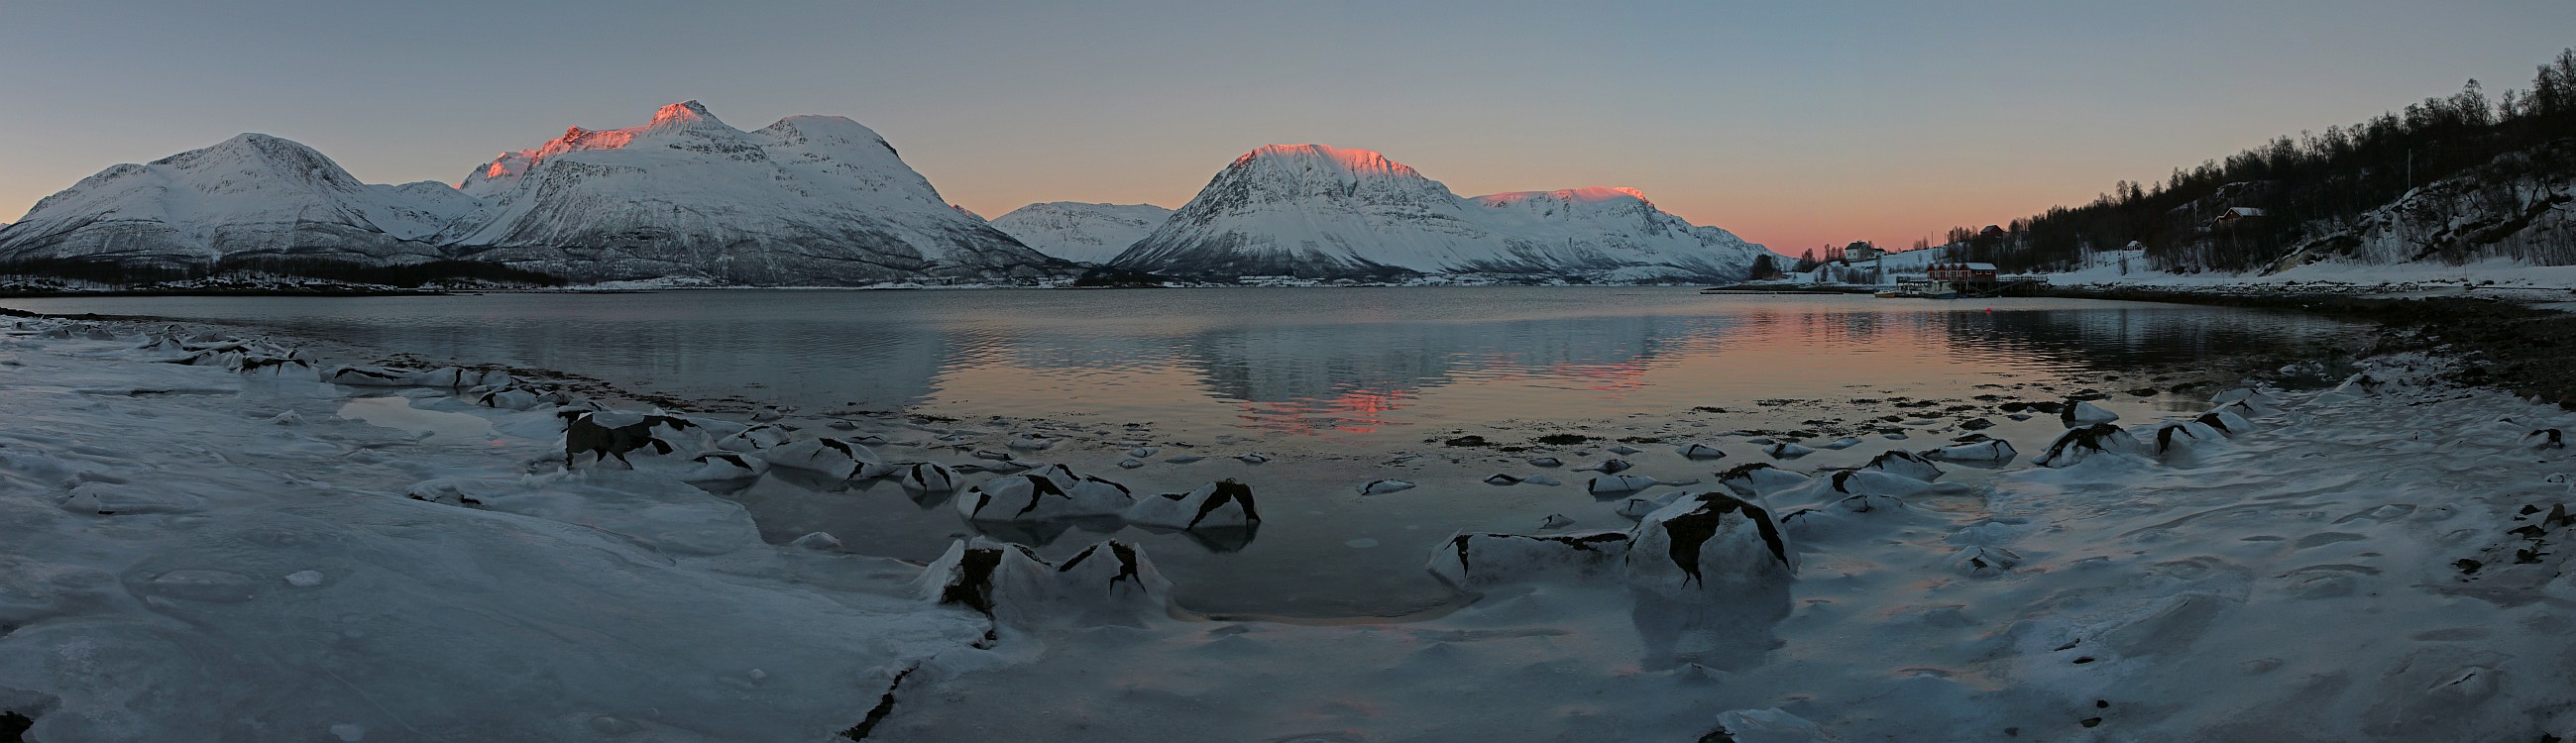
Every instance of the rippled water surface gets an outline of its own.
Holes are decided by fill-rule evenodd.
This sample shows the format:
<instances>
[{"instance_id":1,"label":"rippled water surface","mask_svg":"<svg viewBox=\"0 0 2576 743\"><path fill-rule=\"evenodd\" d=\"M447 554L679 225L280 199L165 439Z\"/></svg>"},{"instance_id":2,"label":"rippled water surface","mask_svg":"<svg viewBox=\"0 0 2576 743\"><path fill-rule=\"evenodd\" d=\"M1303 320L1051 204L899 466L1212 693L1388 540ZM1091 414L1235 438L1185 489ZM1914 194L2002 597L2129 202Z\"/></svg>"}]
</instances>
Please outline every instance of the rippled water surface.
<instances>
[{"instance_id":1,"label":"rippled water surface","mask_svg":"<svg viewBox=\"0 0 2576 743\"><path fill-rule=\"evenodd\" d=\"M1999 404L2098 391L2127 416L2193 408L2213 390L2171 387L2309 355L2358 338L2354 326L2304 316L2230 309L2052 299L1884 300L1860 296L1723 296L1660 288L1534 288L1053 291L718 291L359 298L226 297L0 300L0 305L38 311L160 316L245 324L436 359L565 370L660 395L790 405L811 417L893 410L1007 427L1050 421L1100 432L1097 443L1045 455L1157 492L1235 476L1257 487L1270 520L1249 544L1139 533L1198 609L1316 615L1400 612L1440 603L1445 593L1416 570L1427 547L1458 528L1529 531L1548 513L1565 514L1585 528L1624 528L1626 523L1580 490L1583 473L1553 471L1566 487L1487 487L1488 473L1538 474L1522 460L1538 453L1593 460L1631 438L1640 472L1667 480L1709 477L1711 469L1762 458L1751 436L1865 437L1867 445L1810 456L1795 467L1849 466L1890 448L1924 448L1961 433L1956 424L1983 416L2028 453L2045 444L2055 421L2005 419ZM775 537L822 529L897 556L927 558L968 527L952 511L870 484L830 496L767 481L737 493ZM1206 455L1207 461L1120 470L1110 466L1135 442ZM1092 541L1080 525L1000 535L1071 549ZM1424 485L1404 494L1362 499L1353 490L1368 479L1401 476ZM1732 456L1716 463L1685 461L1667 450L1682 439L1718 444ZM1548 432L1588 436L1583 444L1537 444ZM1462 435L1483 436L1493 447L1445 446ZM1250 451L1276 457L1258 466L1229 458Z\"/></svg>"}]
</instances>

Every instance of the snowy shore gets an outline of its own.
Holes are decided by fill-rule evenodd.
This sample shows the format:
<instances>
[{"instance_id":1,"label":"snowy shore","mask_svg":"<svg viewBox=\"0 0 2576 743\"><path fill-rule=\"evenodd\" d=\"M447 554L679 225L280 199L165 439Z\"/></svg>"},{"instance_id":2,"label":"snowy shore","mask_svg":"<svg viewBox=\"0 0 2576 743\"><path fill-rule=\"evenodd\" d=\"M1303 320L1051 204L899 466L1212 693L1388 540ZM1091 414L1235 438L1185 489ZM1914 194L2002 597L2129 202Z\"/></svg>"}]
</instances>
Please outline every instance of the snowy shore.
<instances>
[{"instance_id":1,"label":"snowy shore","mask_svg":"<svg viewBox=\"0 0 2576 743\"><path fill-rule=\"evenodd\" d=\"M1483 594L1471 607L1418 623L1207 621L1169 609L1147 556L1037 564L1000 547L961 549L928 570L824 539L765 545L742 507L685 483L694 452L633 450L632 470L567 458L562 398L479 396L453 376L442 387L321 384L316 370L222 359L225 338L148 339L145 327L35 319L0 326L0 589L0 708L30 719L26 740L822 740L863 733L871 740L1696 740L1722 729L1734 740L2518 740L2576 733L2576 580L2565 575L2569 463L2561 436L2576 414L2435 380L2440 358L2386 355L2341 388L2232 399L2227 432L2133 420L2084 457L2023 441L2024 461L1977 487L1938 483L1939 464L1719 480L1763 514L1710 512L1685 579L1674 529L1700 503L1676 487L1646 488L1636 529L1557 533L1424 559ZM934 477L850 460L844 476ZM1009 476L965 472L958 491ZM215 350L212 365L160 363ZM241 344L243 358L284 351Z\"/></svg>"}]
</instances>

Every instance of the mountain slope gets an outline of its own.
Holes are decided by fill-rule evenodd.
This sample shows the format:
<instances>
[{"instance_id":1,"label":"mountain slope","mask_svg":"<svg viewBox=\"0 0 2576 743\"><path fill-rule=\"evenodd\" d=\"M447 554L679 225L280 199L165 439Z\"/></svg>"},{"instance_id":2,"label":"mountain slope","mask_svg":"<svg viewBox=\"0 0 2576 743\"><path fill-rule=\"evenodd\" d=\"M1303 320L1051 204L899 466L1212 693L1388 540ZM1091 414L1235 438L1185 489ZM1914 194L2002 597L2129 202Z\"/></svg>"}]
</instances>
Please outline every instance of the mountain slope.
<instances>
[{"instance_id":1,"label":"mountain slope","mask_svg":"<svg viewBox=\"0 0 2576 743\"><path fill-rule=\"evenodd\" d=\"M953 208L876 133L846 117L797 115L750 133L727 126L694 101L663 107L646 126L610 131L573 130L540 148L504 154L469 176L459 191L488 197L491 220L455 238L456 256L552 273L581 281L683 277L756 285L844 285L922 279L1004 280L1058 274L1063 267L982 221Z\"/></svg>"},{"instance_id":2,"label":"mountain slope","mask_svg":"<svg viewBox=\"0 0 2576 743\"><path fill-rule=\"evenodd\" d=\"M142 164L121 164L107 169L39 202L21 221L0 230L0 261L75 258L171 267L206 266L244 257L296 257L379 263L436 259L439 234L480 207L477 202L439 184L365 185L320 153L287 139L247 133L215 145Z\"/></svg>"},{"instance_id":3,"label":"mountain slope","mask_svg":"<svg viewBox=\"0 0 2576 743\"><path fill-rule=\"evenodd\" d=\"M1044 202L1023 206L991 221L992 225L1041 253L1057 258L1086 263L1106 263L1149 234L1172 214L1173 210L1149 204L1124 205L1069 202Z\"/></svg>"},{"instance_id":4,"label":"mountain slope","mask_svg":"<svg viewBox=\"0 0 2576 743\"><path fill-rule=\"evenodd\" d=\"M1762 249L1720 229L1696 226L1657 209L1634 190L1594 188L1460 198L1444 185L1377 153L1311 145L1268 145L1237 158L1183 208L1113 262L1122 268L1217 280L1256 275L1288 275L1309 278L1383 279L1419 275L1483 274L1614 282L1666 279L1740 280Z\"/></svg>"}]
</instances>

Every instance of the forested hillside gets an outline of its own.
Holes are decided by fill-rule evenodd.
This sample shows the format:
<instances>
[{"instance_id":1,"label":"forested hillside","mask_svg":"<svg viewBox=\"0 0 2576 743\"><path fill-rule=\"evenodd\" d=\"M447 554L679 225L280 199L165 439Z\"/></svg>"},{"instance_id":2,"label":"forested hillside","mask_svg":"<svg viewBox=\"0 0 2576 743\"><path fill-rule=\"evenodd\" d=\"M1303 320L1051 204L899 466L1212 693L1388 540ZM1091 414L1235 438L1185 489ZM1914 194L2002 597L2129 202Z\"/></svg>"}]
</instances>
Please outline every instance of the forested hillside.
<instances>
[{"instance_id":1,"label":"forested hillside","mask_svg":"<svg viewBox=\"0 0 2576 743\"><path fill-rule=\"evenodd\" d=\"M1989 228L1954 227L1946 244L1952 258L1996 263L2006 271L2053 271L2082 265L2087 253L2142 247L2151 269L2174 272L2271 271L2321 259L2381 263L2515 259L2538 265L2576 264L2576 210L2570 204L2576 173L2576 48L2539 67L2530 88L2491 96L2476 79L2451 96L2430 98L2360 123L2276 138L2263 145L2189 168L2176 168L2164 182L2121 182L2089 204L2051 210Z\"/></svg>"}]
</instances>

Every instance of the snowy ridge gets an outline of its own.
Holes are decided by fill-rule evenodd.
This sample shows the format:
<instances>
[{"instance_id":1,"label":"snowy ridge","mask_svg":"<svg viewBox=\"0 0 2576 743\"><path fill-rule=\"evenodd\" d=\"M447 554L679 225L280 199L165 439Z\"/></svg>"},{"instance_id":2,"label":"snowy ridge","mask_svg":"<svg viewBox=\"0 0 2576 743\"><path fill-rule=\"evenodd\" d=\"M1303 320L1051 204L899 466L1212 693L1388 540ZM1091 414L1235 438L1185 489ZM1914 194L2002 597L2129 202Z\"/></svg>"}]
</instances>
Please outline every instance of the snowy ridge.
<instances>
[{"instance_id":1,"label":"snowy ridge","mask_svg":"<svg viewBox=\"0 0 2576 743\"><path fill-rule=\"evenodd\" d=\"M466 192L491 189L492 220L458 239L459 257L534 269L585 281L690 277L745 284L864 284L925 277L1001 281L1050 275L1053 262L972 216L953 208L876 133L852 120L834 116L793 116L751 133L731 128L693 101L664 107L647 126L610 132L572 132L542 148L505 154L467 180Z\"/></svg>"},{"instance_id":2,"label":"snowy ridge","mask_svg":"<svg viewBox=\"0 0 2576 743\"><path fill-rule=\"evenodd\" d=\"M1107 263L1152 232L1173 214L1173 210L1149 204L1124 205L1071 202L1042 202L1021 207L991 221L993 225L1041 253L1061 259L1087 263Z\"/></svg>"},{"instance_id":3,"label":"snowy ridge","mask_svg":"<svg viewBox=\"0 0 2576 743\"><path fill-rule=\"evenodd\" d=\"M657 280L755 285L857 285L912 281L1008 282L1057 275L1068 267L1027 248L969 212L952 207L873 130L837 116L792 116L753 132L733 129L694 101L663 106L645 126L611 130L574 129L537 148L503 153L453 187L427 182L388 186L362 184L321 154L294 142L253 133L144 165L117 165L39 203L20 223L0 229L0 261L83 257L162 266L205 266L244 256L295 256L381 264L450 260L494 262L582 281Z\"/></svg>"},{"instance_id":4,"label":"snowy ridge","mask_svg":"<svg viewBox=\"0 0 2576 743\"><path fill-rule=\"evenodd\" d=\"M1698 226L1659 210L1634 189L1592 188L1461 198L1442 184L1374 152L1309 144L1265 146L1237 158L1188 204L1114 261L1121 267L1199 278L1288 275L1309 278L1386 278L1411 275L1516 274L1594 281L1739 280L1763 249L1718 228Z\"/></svg>"},{"instance_id":5,"label":"snowy ridge","mask_svg":"<svg viewBox=\"0 0 2576 743\"><path fill-rule=\"evenodd\" d=\"M207 148L185 152L148 163L115 165L39 202L21 221L0 230L0 261L63 258L101 258L162 265L210 263L234 256L285 256L369 262L413 262L437 258L439 233L476 213L480 206L470 198L431 192L439 184L371 185L362 183L319 152L292 141L261 134L243 134Z\"/></svg>"}]
</instances>

